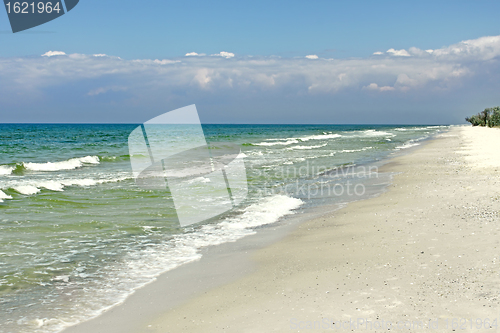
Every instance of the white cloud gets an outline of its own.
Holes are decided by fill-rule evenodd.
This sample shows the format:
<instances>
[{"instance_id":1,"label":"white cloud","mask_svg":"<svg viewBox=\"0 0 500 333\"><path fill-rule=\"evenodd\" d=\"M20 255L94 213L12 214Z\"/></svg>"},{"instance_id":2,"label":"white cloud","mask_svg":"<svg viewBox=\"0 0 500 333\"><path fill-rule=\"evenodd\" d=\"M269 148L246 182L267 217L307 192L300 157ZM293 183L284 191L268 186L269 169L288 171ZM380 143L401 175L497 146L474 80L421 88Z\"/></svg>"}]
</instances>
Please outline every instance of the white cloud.
<instances>
[{"instance_id":1,"label":"white cloud","mask_svg":"<svg viewBox=\"0 0 500 333\"><path fill-rule=\"evenodd\" d=\"M187 53L184 55L188 57L191 56L203 56L207 55L203 53L199 54L195 52L189 52L191 53Z\"/></svg>"},{"instance_id":2,"label":"white cloud","mask_svg":"<svg viewBox=\"0 0 500 333\"><path fill-rule=\"evenodd\" d=\"M97 57L105 57L108 55L104 54L95 54L92 56Z\"/></svg>"},{"instance_id":3,"label":"white cloud","mask_svg":"<svg viewBox=\"0 0 500 333\"><path fill-rule=\"evenodd\" d=\"M223 57L228 59L236 56L234 55L236 54L232 53L223 51L217 54L213 54L212 56L216 56Z\"/></svg>"},{"instance_id":4,"label":"white cloud","mask_svg":"<svg viewBox=\"0 0 500 333\"><path fill-rule=\"evenodd\" d=\"M195 96L200 93L208 92L212 94L239 93L249 96L274 93L289 96L301 96L309 94L336 94L345 90L367 94L371 92L401 92L420 91L426 92L449 90L488 75L492 76L500 62L500 35L465 41L429 52L413 47L408 51L391 49L386 56L342 59L325 59L321 61L310 61L311 58L239 57L237 62L225 60L234 57L234 53L222 52L212 57L187 56L181 59L154 59L125 60L112 56L99 56L79 54L47 58L64 53L53 51L47 52L45 57L0 58L0 101L7 101L24 96L43 99L50 89L68 86L77 87L81 81L82 96L94 96L111 91L118 91L116 87L125 89L138 100L144 99L146 95L167 98L175 96Z\"/></svg>"},{"instance_id":5,"label":"white cloud","mask_svg":"<svg viewBox=\"0 0 500 333\"><path fill-rule=\"evenodd\" d=\"M316 55L306 55L305 57L308 59L313 59L311 60L318 59L320 58Z\"/></svg>"},{"instance_id":6,"label":"white cloud","mask_svg":"<svg viewBox=\"0 0 500 333\"><path fill-rule=\"evenodd\" d=\"M384 87L380 87L379 90L382 91L391 91L395 90L395 88L390 86L382 86Z\"/></svg>"},{"instance_id":7,"label":"white cloud","mask_svg":"<svg viewBox=\"0 0 500 333\"><path fill-rule=\"evenodd\" d=\"M66 53L61 51L49 51L42 55L43 56L49 57L61 55L66 55Z\"/></svg>"},{"instance_id":8,"label":"white cloud","mask_svg":"<svg viewBox=\"0 0 500 333\"><path fill-rule=\"evenodd\" d=\"M156 60L144 59L140 59L136 60L132 60L132 62L137 63L148 65L152 64L163 65L173 64L181 62L180 60L173 60L165 59L161 60L155 59Z\"/></svg>"},{"instance_id":9,"label":"white cloud","mask_svg":"<svg viewBox=\"0 0 500 333\"><path fill-rule=\"evenodd\" d=\"M198 70L193 80L194 81L202 88L207 88L209 84L212 80L211 75L212 75L214 74L213 70L209 70L209 69L204 68Z\"/></svg>"},{"instance_id":10,"label":"white cloud","mask_svg":"<svg viewBox=\"0 0 500 333\"><path fill-rule=\"evenodd\" d=\"M364 89L373 90L378 90L378 85L376 83L372 83L367 86L363 88L366 88Z\"/></svg>"},{"instance_id":11,"label":"white cloud","mask_svg":"<svg viewBox=\"0 0 500 333\"><path fill-rule=\"evenodd\" d=\"M173 61L175 60L170 60L166 59L160 60L157 59L153 61L155 62L153 63L163 65L176 63L180 62L179 60Z\"/></svg>"},{"instance_id":12,"label":"white cloud","mask_svg":"<svg viewBox=\"0 0 500 333\"><path fill-rule=\"evenodd\" d=\"M106 93L110 91L116 92L121 91L125 91L129 89L126 87L112 86L110 87L102 87L89 91L88 94L90 96L94 96Z\"/></svg>"},{"instance_id":13,"label":"white cloud","mask_svg":"<svg viewBox=\"0 0 500 333\"><path fill-rule=\"evenodd\" d=\"M407 51L403 49L399 50L396 50L392 48L386 51L386 52L391 54L395 56L410 56L410 55Z\"/></svg>"},{"instance_id":14,"label":"white cloud","mask_svg":"<svg viewBox=\"0 0 500 333\"><path fill-rule=\"evenodd\" d=\"M500 36L488 36L472 40L468 40L443 48L434 50L433 55L442 59L481 60L489 60L499 56L500 52Z\"/></svg>"},{"instance_id":15,"label":"white cloud","mask_svg":"<svg viewBox=\"0 0 500 333\"><path fill-rule=\"evenodd\" d=\"M374 52L373 55L383 55L383 52L377 51L378 52Z\"/></svg>"},{"instance_id":16,"label":"white cloud","mask_svg":"<svg viewBox=\"0 0 500 333\"><path fill-rule=\"evenodd\" d=\"M363 87L363 89L371 90L376 91L382 91L380 92L389 91L394 91L395 89L394 87L390 86L385 86L379 87L378 84L374 83L372 83L367 86Z\"/></svg>"}]
</instances>

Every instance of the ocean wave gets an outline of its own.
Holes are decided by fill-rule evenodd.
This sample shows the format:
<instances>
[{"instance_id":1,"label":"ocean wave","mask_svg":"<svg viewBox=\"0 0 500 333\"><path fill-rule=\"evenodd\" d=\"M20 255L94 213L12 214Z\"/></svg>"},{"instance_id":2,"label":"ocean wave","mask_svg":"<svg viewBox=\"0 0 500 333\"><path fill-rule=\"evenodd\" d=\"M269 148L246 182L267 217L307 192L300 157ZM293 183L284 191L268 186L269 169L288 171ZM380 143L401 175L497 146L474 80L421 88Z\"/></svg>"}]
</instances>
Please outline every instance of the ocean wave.
<instances>
[{"instance_id":1,"label":"ocean wave","mask_svg":"<svg viewBox=\"0 0 500 333\"><path fill-rule=\"evenodd\" d=\"M84 178L82 179L74 179L62 180L61 183L65 186L83 186L81 187L93 186L101 184L112 183L118 182L130 179L134 179L133 178L132 176L119 176L121 177L116 177L101 179Z\"/></svg>"},{"instance_id":2,"label":"ocean wave","mask_svg":"<svg viewBox=\"0 0 500 333\"><path fill-rule=\"evenodd\" d=\"M340 151L338 152L340 153L347 153L358 152L365 151L371 149L373 149L373 147L365 147L361 149L346 150L348 149Z\"/></svg>"},{"instance_id":3,"label":"ocean wave","mask_svg":"<svg viewBox=\"0 0 500 333\"><path fill-rule=\"evenodd\" d=\"M343 136L339 134L323 133L325 134L319 135L315 135L298 138L302 141L317 140L324 140L338 138Z\"/></svg>"},{"instance_id":4,"label":"ocean wave","mask_svg":"<svg viewBox=\"0 0 500 333\"><path fill-rule=\"evenodd\" d=\"M281 218L287 215L294 214L294 210L298 208L303 204L302 200L282 195L276 195L264 198L240 211L239 215L226 218L219 223L206 225L192 232L174 235L173 239L167 242L150 246L145 249L130 252L123 260L106 268L106 279L94 287L92 292L86 297L79 300L79 309L61 309L59 318L50 320L41 319L27 320L21 323L37 328L37 332L54 332L95 317L110 308L121 303L136 290L153 281L161 274L193 261L199 260L202 256L200 250L205 247L236 241L246 236L257 233L253 228L277 222ZM70 288L75 287L71 274L54 277L62 284ZM151 226L143 226L143 229L151 229Z\"/></svg>"},{"instance_id":5,"label":"ocean wave","mask_svg":"<svg viewBox=\"0 0 500 333\"><path fill-rule=\"evenodd\" d=\"M8 185L1 185L5 189L11 189L21 194L29 196L40 193L44 189L57 192L64 192L65 187L76 186L84 187L95 186L101 184L118 182L134 178L130 176L122 176L120 177L115 177L103 179L93 179L89 178L56 180L44 180L40 181L32 180L23 180L17 183L15 182L9 182ZM0 199L2 199L2 193L0 190ZM10 197L6 199L12 199Z\"/></svg>"},{"instance_id":6,"label":"ocean wave","mask_svg":"<svg viewBox=\"0 0 500 333\"><path fill-rule=\"evenodd\" d=\"M388 136L391 137L397 136L395 134L388 132L384 131L370 130L366 130L362 132L363 135L367 137Z\"/></svg>"},{"instance_id":7,"label":"ocean wave","mask_svg":"<svg viewBox=\"0 0 500 333\"><path fill-rule=\"evenodd\" d=\"M38 187L42 187L52 191L55 191L62 192L64 188L64 186L63 184L56 181L43 181L39 183L38 182Z\"/></svg>"},{"instance_id":8,"label":"ocean wave","mask_svg":"<svg viewBox=\"0 0 500 333\"><path fill-rule=\"evenodd\" d=\"M130 156L128 155L122 155L118 156L98 156L100 162L111 162L126 161L130 160ZM145 157L150 157L148 156L147 156Z\"/></svg>"},{"instance_id":9,"label":"ocean wave","mask_svg":"<svg viewBox=\"0 0 500 333\"><path fill-rule=\"evenodd\" d=\"M406 149L420 145L422 141L430 137L427 135L415 139L411 139L405 142L403 145L397 146L393 149L397 150Z\"/></svg>"},{"instance_id":10,"label":"ocean wave","mask_svg":"<svg viewBox=\"0 0 500 333\"><path fill-rule=\"evenodd\" d=\"M254 145L262 146L266 146L283 145L288 145L298 143L300 142L296 139L286 139L286 141L281 141L267 142L255 143Z\"/></svg>"},{"instance_id":11,"label":"ocean wave","mask_svg":"<svg viewBox=\"0 0 500 333\"><path fill-rule=\"evenodd\" d=\"M12 174L12 172L14 169L14 167L12 167L5 165L0 165L0 175L8 175Z\"/></svg>"},{"instance_id":12,"label":"ocean wave","mask_svg":"<svg viewBox=\"0 0 500 333\"><path fill-rule=\"evenodd\" d=\"M398 131L419 131L431 129L436 129L442 127L444 127L443 126L425 126L423 127L414 127L396 128L393 130ZM448 126L444 126L445 127L447 127Z\"/></svg>"},{"instance_id":13,"label":"ocean wave","mask_svg":"<svg viewBox=\"0 0 500 333\"><path fill-rule=\"evenodd\" d=\"M31 195L39 193L41 191L38 187L30 185L19 185L21 186L16 186L12 187L12 189L21 194L26 195Z\"/></svg>"},{"instance_id":14,"label":"ocean wave","mask_svg":"<svg viewBox=\"0 0 500 333\"><path fill-rule=\"evenodd\" d=\"M95 165L100 163L99 156L84 156L86 157L74 158L65 161L40 163L26 162L21 163L26 170L35 171L52 171L73 170L81 167L85 165Z\"/></svg>"},{"instance_id":15,"label":"ocean wave","mask_svg":"<svg viewBox=\"0 0 500 333\"><path fill-rule=\"evenodd\" d=\"M254 152L250 152L249 155L259 156L263 156L263 152L261 151L252 151Z\"/></svg>"},{"instance_id":16,"label":"ocean wave","mask_svg":"<svg viewBox=\"0 0 500 333\"><path fill-rule=\"evenodd\" d=\"M303 201L299 199L290 197L283 195L274 195L270 197L264 198L259 202L249 206L243 210L243 214L232 218L229 218L219 224L220 227L231 229L246 229L273 223L282 217L293 213L293 210L299 208L303 203Z\"/></svg>"},{"instance_id":17,"label":"ocean wave","mask_svg":"<svg viewBox=\"0 0 500 333\"><path fill-rule=\"evenodd\" d=\"M210 178L200 177L198 177L187 181L188 184L201 183L206 183L211 182Z\"/></svg>"},{"instance_id":18,"label":"ocean wave","mask_svg":"<svg viewBox=\"0 0 500 333\"><path fill-rule=\"evenodd\" d=\"M304 150L315 149L319 148L324 147L328 144L326 143L322 145L312 146L296 146L287 148L287 150Z\"/></svg>"},{"instance_id":19,"label":"ocean wave","mask_svg":"<svg viewBox=\"0 0 500 333\"><path fill-rule=\"evenodd\" d=\"M400 146L395 147L396 150L406 149L420 145L420 143L416 142L412 141L414 140L409 140L411 141L407 142Z\"/></svg>"},{"instance_id":20,"label":"ocean wave","mask_svg":"<svg viewBox=\"0 0 500 333\"><path fill-rule=\"evenodd\" d=\"M4 193L4 192L0 190L0 202L4 202L4 199L12 199L13 197Z\"/></svg>"},{"instance_id":21,"label":"ocean wave","mask_svg":"<svg viewBox=\"0 0 500 333\"><path fill-rule=\"evenodd\" d=\"M339 134L327 133L322 133L324 134L315 135L303 136L305 137L276 138L266 139L266 141L260 143L252 144L254 145L265 146L284 145L288 145L302 142L306 142L310 140L325 140L338 138L343 136Z\"/></svg>"},{"instance_id":22,"label":"ocean wave","mask_svg":"<svg viewBox=\"0 0 500 333\"><path fill-rule=\"evenodd\" d=\"M424 127L406 127L402 128L396 128L393 130L398 131L418 131L425 130L428 128Z\"/></svg>"}]
</instances>

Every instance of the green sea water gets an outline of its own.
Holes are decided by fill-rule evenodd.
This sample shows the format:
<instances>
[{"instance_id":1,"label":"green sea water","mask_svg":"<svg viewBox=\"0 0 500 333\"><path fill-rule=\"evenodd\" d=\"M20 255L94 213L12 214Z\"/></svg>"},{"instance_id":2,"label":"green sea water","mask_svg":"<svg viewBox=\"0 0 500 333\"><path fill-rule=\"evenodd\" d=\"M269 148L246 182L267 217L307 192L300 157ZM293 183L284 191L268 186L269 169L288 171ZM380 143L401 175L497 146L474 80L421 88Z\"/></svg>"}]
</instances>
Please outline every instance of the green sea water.
<instances>
[{"instance_id":1,"label":"green sea water","mask_svg":"<svg viewBox=\"0 0 500 333\"><path fill-rule=\"evenodd\" d=\"M201 257L200 248L239 239L254 232L254 228L272 223L298 211L347 200L347 193L310 191L326 184L347 184L350 176L337 172L350 167L369 165L412 147L446 128L442 126L358 126L336 125L202 125L208 143L230 142L239 146L244 154L249 195L238 207L202 223L180 227L169 190L146 190L136 185L132 174L127 138L137 125L30 125L0 124L0 332L57 332L68 326L90 318L123 300L137 288L149 282L161 273ZM355 184L371 185L370 180L359 176Z\"/></svg>"}]
</instances>

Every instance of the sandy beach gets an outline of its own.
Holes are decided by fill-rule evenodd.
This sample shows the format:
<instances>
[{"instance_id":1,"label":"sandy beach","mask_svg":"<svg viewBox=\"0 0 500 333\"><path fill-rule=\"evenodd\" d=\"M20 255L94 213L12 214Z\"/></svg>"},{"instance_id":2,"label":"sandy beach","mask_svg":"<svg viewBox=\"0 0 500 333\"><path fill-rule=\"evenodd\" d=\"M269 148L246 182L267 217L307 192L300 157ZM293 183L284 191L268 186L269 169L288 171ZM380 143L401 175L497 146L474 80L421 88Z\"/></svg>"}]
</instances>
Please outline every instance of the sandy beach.
<instances>
[{"instance_id":1,"label":"sandy beach","mask_svg":"<svg viewBox=\"0 0 500 333\"><path fill-rule=\"evenodd\" d=\"M185 280L186 286L194 286L191 293L182 294L183 275L162 278L138 291L123 304L90 321L66 330L65 332L239 332L379 331L414 332L422 331L445 332L462 330L468 332L497 331L500 282L499 272L500 192L500 129L455 127L407 154L393 159L379 171L396 173L388 190L378 197L351 203L344 208L294 227L285 238L270 241L258 250L249 252L243 247L231 256L219 255L219 266L210 268L227 276L226 280L193 277ZM175 286L179 299L188 298L168 307L162 305L162 289ZM252 264L239 265L239 258Z\"/></svg>"}]
</instances>

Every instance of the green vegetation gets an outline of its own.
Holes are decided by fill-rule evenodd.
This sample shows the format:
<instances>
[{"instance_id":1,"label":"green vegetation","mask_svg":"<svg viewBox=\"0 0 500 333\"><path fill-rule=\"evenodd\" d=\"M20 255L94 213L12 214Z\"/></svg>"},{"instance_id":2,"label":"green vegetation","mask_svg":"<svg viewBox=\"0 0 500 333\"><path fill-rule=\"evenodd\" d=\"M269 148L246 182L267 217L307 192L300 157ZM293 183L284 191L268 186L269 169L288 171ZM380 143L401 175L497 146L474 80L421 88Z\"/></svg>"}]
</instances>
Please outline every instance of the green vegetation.
<instances>
[{"instance_id":1,"label":"green vegetation","mask_svg":"<svg viewBox=\"0 0 500 333\"><path fill-rule=\"evenodd\" d=\"M474 126L500 127L500 106L491 108L487 108L481 112L476 115L474 115L465 119L466 121L471 123Z\"/></svg>"}]
</instances>

